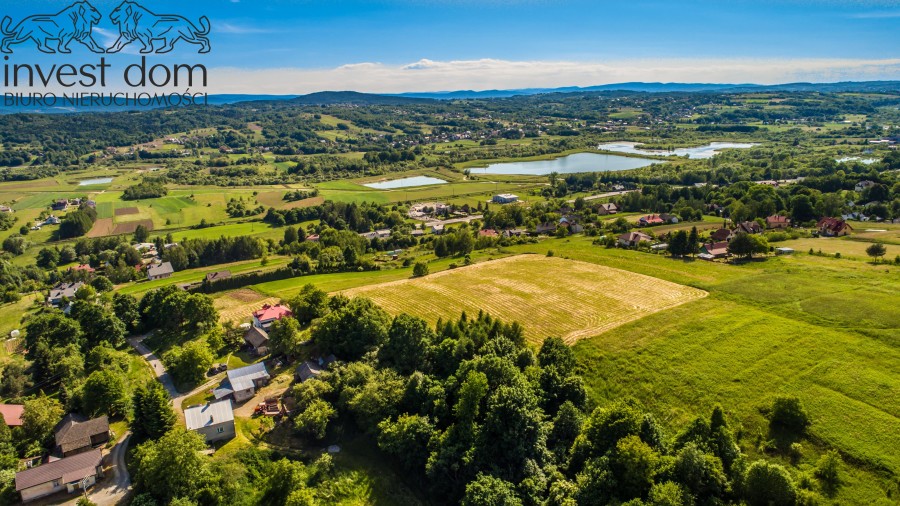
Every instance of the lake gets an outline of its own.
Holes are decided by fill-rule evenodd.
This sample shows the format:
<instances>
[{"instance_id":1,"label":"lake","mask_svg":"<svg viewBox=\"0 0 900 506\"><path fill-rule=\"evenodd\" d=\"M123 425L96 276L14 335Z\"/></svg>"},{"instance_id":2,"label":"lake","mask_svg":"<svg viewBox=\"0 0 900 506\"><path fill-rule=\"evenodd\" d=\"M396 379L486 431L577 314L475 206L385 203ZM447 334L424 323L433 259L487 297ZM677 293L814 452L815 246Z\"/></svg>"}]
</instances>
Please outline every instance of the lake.
<instances>
[{"instance_id":1,"label":"lake","mask_svg":"<svg viewBox=\"0 0 900 506\"><path fill-rule=\"evenodd\" d=\"M383 190L388 189L394 189L412 187L442 184L446 184L448 181L428 176L416 176L398 179L364 184L362 185L370 188Z\"/></svg>"},{"instance_id":2,"label":"lake","mask_svg":"<svg viewBox=\"0 0 900 506\"><path fill-rule=\"evenodd\" d=\"M83 180L78 183L79 186L87 186L92 185L107 184L113 181L112 176L107 178L99 178Z\"/></svg>"},{"instance_id":3,"label":"lake","mask_svg":"<svg viewBox=\"0 0 900 506\"><path fill-rule=\"evenodd\" d=\"M517 175L547 175L553 172L561 174L629 170L645 167L659 162L655 160L594 153L578 153L555 159L491 164L484 168L470 168L470 174Z\"/></svg>"},{"instance_id":4,"label":"lake","mask_svg":"<svg viewBox=\"0 0 900 506\"><path fill-rule=\"evenodd\" d=\"M639 143L631 142L615 142L598 145L598 149L623 153L649 155L668 156L687 156L692 159L706 159L711 158L720 151L726 149L745 149L758 145L754 143L743 143L715 142L702 146L687 148L678 148L671 151L661 150L651 150L639 149L634 146Z\"/></svg>"}]
</instances>

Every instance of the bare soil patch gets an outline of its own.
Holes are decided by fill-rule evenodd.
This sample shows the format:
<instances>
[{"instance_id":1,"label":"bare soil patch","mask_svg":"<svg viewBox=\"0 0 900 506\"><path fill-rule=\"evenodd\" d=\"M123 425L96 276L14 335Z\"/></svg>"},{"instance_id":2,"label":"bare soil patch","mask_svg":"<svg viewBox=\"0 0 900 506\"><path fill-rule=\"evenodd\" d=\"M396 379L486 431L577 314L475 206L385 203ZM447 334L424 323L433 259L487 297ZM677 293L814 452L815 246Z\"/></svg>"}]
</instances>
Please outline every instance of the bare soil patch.
<instances>
[{"instance_id":1,"label":"bare soil patch","mask_svg":"<svg viewBox=\"0 0 900 506\"><path fill-rule=\"evenodd\" d=\"M89 232L88 231L87 237L92 238L102 237L112 235L115 228L115 225L112 218L103 218L101 219L97 219Z\"/></svg>"},{"instance_id":2,"label":"bare soil patch","mask_svg":"<svg viewBox=\"0 0 900 506\"><path fill-rule=\"evenodd\" d=\"M145 227L149 230L153 230L153 221L149 219L141 220L117 224L114 229L112 235L133 234L139 225L143 225Z\"/></svg>"}]
</instances>

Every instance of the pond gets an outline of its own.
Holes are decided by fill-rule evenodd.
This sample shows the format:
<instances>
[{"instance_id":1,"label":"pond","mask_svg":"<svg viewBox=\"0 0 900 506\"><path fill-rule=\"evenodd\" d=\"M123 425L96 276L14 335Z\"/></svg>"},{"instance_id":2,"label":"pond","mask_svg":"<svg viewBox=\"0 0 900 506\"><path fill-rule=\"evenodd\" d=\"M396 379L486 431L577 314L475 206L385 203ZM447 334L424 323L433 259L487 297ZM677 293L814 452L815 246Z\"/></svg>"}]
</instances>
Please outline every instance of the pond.
<instances>
[{"instance_id":1,"label":"pond","mask_svg":"<svg viewBox=\"0 0 900 506\"><path fill-rule=\"evenodd\" d=\"M421 186L443 184L448 182L444 180L427 176L416 176L398 179L364 184L362 185L370 188L384 190Z\"/></svg>"},{"instance_id":2,"label":"pond","mask_svg":"<svg viewBox=\"0 0 900 506\"><path fill-rule=\"evenodd\" d=\"M633 142L615 142L598 145L598 149L623 153L649 155L668 156L687 156L692 159L706 159L711 158L722 150L727 149L744 149L756 146L758 144L750 143L713 142L703 146L687 148L678 148L671 151L661 150L649 150L641 149L634 147L639 143Z\"/></svg>"},{"instance_id":3,"label":"pond","mask_svg":"<svg viewBox=\"0 0 900 506\"><path fill-rule=\"evenodd\" d=\"M515 175L547 175L553 172L561 174L629 170L645 167L660 162L655 160L594 153L578 153L555 159L491 164L484 168L474 168L469 170L473 174Z\"/></svg>"},{"instance_id":4,"label":"pond","mask_svg":"<svg viewBox=\"0 0 900 506\"><path fill-rule=\"evenodd\" d=\"M867 158L853 157L845 157L836 159L836 162L841 163L856 161L867 165L875 163L879 161L878 159Z\"/></svg>"},{"instance_id":5,"label":"pond","mask_svg":"<svg viewBox=\"0 0 900 506\"><path fill-rule=\"evenodd\" d=\"M98 178L90 179L79 181L78 186L84 186L104 184L109 184L114 180L111 176L106 178Z\"/></svg>"}]
</instances>

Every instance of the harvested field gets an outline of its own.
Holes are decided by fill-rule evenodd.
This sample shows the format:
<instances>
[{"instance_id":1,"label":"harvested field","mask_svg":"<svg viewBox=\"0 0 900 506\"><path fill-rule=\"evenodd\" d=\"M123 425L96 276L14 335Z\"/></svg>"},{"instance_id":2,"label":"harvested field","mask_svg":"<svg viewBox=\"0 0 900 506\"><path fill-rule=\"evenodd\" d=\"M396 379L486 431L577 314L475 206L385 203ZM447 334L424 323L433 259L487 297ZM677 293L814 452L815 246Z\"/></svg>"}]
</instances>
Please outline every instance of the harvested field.
<instances>
[{"instance_id":1,"label":"harvested field","mask_svg":"<svg viewBox=\"0 0 900 506\"><path fill-rule=\"evenodd\" d=\"M525 327L527 340L536 344L549 336L560 336L570 345L583 338L592 337L629 322L706 296L702 290L635 273L579 261L533 255L522 255L442 272L424 277L356 288L343 292L347 296L363 296L371 299L393 314L405 312L424 318L433 324L439 318L456 319L462 311L476 315L480 309L507 322L518 321Z\"/></svg>"},{"instance_id":2,"label":"harvested field","mask_svg":"<svg viewBox=\"0 0 900 506\"><path fill-rule=\"evenodd\" d=\"M137 228L138 225L142 225L149 230L153 230L153 224L152 220L148 219L144 219L142 220L134 221L123 223L117 224L113 230L112 235L133 234Z\"/></svg>"},{"instance_id":3,"label":"harvested field","mask_svg":"<svg viewBox=\"0 0 900 506\"><path fill-rule=\"evenodd\" d=\"M114 213L116 217L121 216L139 214L140 210L136 207L126 207L124 208L120 208L116 209Z\"/></svg>"},{"instance_id":4,"label":"harvested field","mask_svg":"<svg viewBox=\"0 0 900 506\"><path fill-rule=\"evenodd\" d=\"M102 237L112 235L115 228L116 227L113 221L113 218L102 218L96 220L91 230L87 233L87 237L92 238Z\"/></svg>"},{"instance_id":5,"label":"harvested field","mask_svg":"<svg viewBox=\"0 0 900 506\"><path fill-rule=\"evenodd\" d=\"M313 197L297 201L289 202L282 206L283 209L288 209L303 208L310 207L323 204L325 199L319 195L318 197Z\"/></svg>"}]
</instances>

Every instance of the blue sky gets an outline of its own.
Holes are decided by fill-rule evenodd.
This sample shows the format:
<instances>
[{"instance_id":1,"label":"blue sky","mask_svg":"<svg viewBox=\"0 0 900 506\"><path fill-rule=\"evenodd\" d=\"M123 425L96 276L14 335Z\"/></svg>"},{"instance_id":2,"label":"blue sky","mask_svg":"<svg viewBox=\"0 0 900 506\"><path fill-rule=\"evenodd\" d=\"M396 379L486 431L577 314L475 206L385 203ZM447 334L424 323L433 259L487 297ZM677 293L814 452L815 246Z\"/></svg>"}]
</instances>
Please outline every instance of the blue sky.
<instances>
[{"instance_id":1,"label":"blue sky","mask_svg":"<svg viewBox=\"0 0 900 506\"><path fill-rule=\"evenodd\" d=\"M623 2L576 0L317 0L239 0L195 1L144 0L142 4L157 13L180 13L195 22L204 14L212 20L212 53L197 56L196 47L181 43L171 56L154 55L153 62L198 62L216 70L210 77L213 92L296 93L330 89L388 92L603 84L622 81L745 82L827 81L853 79L900 79L900 0L785 0L689 1L631 0ZM56 12L70 2L39 0L4 0L0 12L17 22L28 14ZM44 57L26 44L15 47L15 59L55 62L61 57ZM112 42L116 30L106 16L95 30L95 38L104 45ZM92 2L104 15L110 12L119 2L96 0ZM74 53L66 61L97 58L73 44ZM115 62L131 62L134 54L107 57Z\"/></svg>"}]
</instances>

